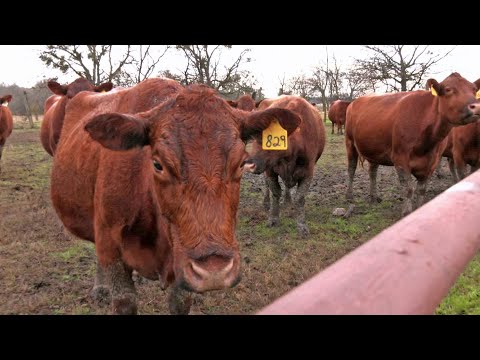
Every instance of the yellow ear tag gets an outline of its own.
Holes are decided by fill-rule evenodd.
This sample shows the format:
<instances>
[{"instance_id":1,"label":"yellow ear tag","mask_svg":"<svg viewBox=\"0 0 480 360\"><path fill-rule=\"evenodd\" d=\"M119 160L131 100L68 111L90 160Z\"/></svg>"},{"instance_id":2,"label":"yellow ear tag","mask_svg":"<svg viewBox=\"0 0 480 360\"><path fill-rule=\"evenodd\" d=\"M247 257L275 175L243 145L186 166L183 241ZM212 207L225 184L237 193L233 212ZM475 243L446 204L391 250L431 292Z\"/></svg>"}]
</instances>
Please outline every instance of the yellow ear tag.
<instances>
[{"instance_id":1,"label":"yellow ear tag","mask_svg":"<svg viewBox=\"0 0 480 360\"><path fill-rule=\"evenodd\" d=\"M479 89L476 93L476 99L480 99L480 91Z\"/></svg>"},{"instance_id":2,"label":"yellow ear tag","mask_svg":"<svg viewBox=\"0 0 480 360\"><path fill-rule=\"evenodd\" d=\"M431 90L431 92L433 96L438 96L437 92L436 91L432 85Z\"/></svg>"},{"instance_id":3,"label":"yellow ear tag","mask_svg":"<svg viewBox=\"0 0 480 360\"><path fill-rule=\"evenodd\" d=\"M271 122L269 127L262 131L262 150L287 150L288 146L288 134L286 130L279 124L277 120Z\"/></svg>"},{"instance_id":4,"label":"yellow ear tag","mask_svg":"<svg viewBox=\"0 0 480 360\"><path fill-rule=\"evenodd\" d=\"M106 91L107 90L102 90L101 93L105 93Z\"/></svg>"}]
</instances>

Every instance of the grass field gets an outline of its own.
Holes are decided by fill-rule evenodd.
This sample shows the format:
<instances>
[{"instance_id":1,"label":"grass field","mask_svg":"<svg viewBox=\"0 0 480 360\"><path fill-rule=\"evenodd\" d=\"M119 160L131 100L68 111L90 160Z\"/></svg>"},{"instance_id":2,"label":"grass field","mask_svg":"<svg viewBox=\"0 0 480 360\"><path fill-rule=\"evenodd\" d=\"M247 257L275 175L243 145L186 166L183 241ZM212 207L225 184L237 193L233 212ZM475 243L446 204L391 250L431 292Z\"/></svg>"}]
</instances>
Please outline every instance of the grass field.
<instances>
[{"instance_id":1,"label":"grass field","mask_svg":"<svg viewBox=\"0 0 480 360\"><path fill-rule=\"evenodd\" d=\"M312 233L305 240L297 237L293 210L282 208L280 227L272 229L266 226L267 215L262 206L263 177L249 174L242 179L241 196L237 233L241 251L243 271L241 284L232 289L195 296L191 314L252 314L348 253L399 219L402 202L398 181L393 168L381 167L379 171L379 194L384 201L371 206L366 200L368 189L368 172L358 168L354 186L356 206L353 215L347 219L334 217L331 212L337 207L348 207L344 196L346 188L346 163L344 137L331 134L327 123L327 146L317 165L314 181L306 200L306 219ZM12 136L7 140L0 177L0 269L0 314L108 314L110 307L97 307L89 297L89 290L93 284L95 253L93 245L69 235L57 218L49 197L49 177L52 160L39 143L39 123L31 130L24 121L17 121ZM438 308L436 314L480 314L480 259L477 255ZM156 282L143 279L137 283L140 314L168 314L165 295ZM443 178L433 177L426 195L429 200L451 186L451 178L444 163Z\"/></svg>"}]
</instances>

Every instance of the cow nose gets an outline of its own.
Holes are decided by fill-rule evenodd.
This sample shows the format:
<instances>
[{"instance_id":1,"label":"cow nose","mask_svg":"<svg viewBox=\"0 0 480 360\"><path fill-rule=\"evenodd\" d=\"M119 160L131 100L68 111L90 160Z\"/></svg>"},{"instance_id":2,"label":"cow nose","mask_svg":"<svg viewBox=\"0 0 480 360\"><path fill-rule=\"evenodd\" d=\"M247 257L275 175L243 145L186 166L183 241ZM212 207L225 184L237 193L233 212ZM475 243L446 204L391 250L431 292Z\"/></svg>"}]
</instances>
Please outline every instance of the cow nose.
<instances>
[{"instance_id":1,"label":"cow nose","mask_svg":"<svg viewBox=\"0 0 480 360\"><path fill-rule=\"evenodd\" d=\"M473 103L468 106L468 107L471 112L475 114L480 114L480 103Z\"/></svg>"},{"instance_id":2,"label":"cow nose","mask_svg":"<svg viewBox=\"0 0 480 360\"><path fill-rule=\"evenodd\" d=\"M232 257L227 257L212 255L205 259L199 260L190 259L184 273L184 279L187 283L189 287L198 292L223 289L233 286L238 282L239 270L238 262Z\"/></svg>"}]
</instances>

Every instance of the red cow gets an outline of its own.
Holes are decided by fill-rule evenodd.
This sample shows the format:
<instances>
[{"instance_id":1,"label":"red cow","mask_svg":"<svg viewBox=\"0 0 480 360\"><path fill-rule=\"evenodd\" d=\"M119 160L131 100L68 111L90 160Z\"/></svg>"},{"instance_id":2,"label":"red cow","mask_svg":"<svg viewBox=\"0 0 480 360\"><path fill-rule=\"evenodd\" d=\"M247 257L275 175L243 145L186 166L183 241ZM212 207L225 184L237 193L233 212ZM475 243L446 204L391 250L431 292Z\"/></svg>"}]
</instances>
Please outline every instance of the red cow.
<instances>
[{"instance_id":1,"label":"red cow","mask_svg":"<svg viewBox=\"0 0 480 360\"><path fill-rule=\"evenodd\" d=\"M470 165L472 173L480 168L480 122L476 122L460 127L453 128L449 134L446 143L446 147L442 155L448 158L449 166L455 183L466 176L465 171L466 165Z\"/></svg>"},{"instance_id":2,"label":"red cow","mask_svg":"<svg viewBox=\"0 0 480 360\"><path fill-rule=\"evenodd\" d=\"M252 95L246 94L240 97L236 100L229 100L227 101L232 107L237 108L241 110L248 111L252 111L256 109L258 103L255 102L256 95L256 91L251 94Z\"/></svg>"},{"instance_id":3,"label":"red cow","mask_svg":"<svg viewBox=\"0 0 480 360\"><path fill-rule=\"evenodd\" d=\"M4 146L8 137L11 135L13 128L13 119L12 114L8 106L12 99L12 95L6 95L1 97L0 98L0 162L1 160ZM1 171L1 162L0 164L0 173Z\"/></svg>"},{"instance_id":4,"label":"red cow","mask_svg":"<svg viewBox=\"0 0 480 360\"><path fill-rule=\"evenodd\" d=\"M440 83L433 79L427 80L427 86L434 89L437 94L423 90L361 97L353 101L347 109L346 134L346 147L347 151L349 180L346 199L353 200L352 185L358 159L367 160L370 164L370 201L377 201L376 190L376 176L379 165L395 166L401 185L405 187L406 199L402 215L410 213L413 209L413 191L411 177L412 173L417 180L417 206L423 205L427 182L437 166L444 148L444 141L453 127L476 122L480 117L480 105L475 96L480 84L480 78L474 83L469 82L457 73L453 73Z\"/></svg>"},{"instance_id":5,"label":"red cow","mask_svg":"<svg viewBox=\"0 0 480 360\"><path fill-rule=\"evenodd\" d=\"M97 258L97 272L92 295L100 299L111 292L113 312L117 314L136 314L136 294L131 274L134 269L143 277L159 280L162 288L174 284L168 298L171 313L188 313L191 303L189 292L202 292L236 286L240 279L240 258L235 232L241 176L251 166L246 161L245 141L260 134L274 120L278 120L291 134L301 121L297 115L288 110L275 108L263 111L247 112L235 109L206 86L196 85L184 88L175 81L167 79L148 79L131 88L98 96L89 92L78 94L70 103L53 163L51 182L51 197L56 212L67 229L80 238L95 242Z\"/></svg>"},{"instance_id":6,"label":"red cow","mask_svg":"<svg viewBox=\"0 0 480 360\"><path fill-rule=\"evenodd\" d=\"M347 108L351 101L337 100L331 104L328 114L328 117L332 123L332 134L334 134L334 129L335 123L337 126L337 134L343 134L342 129L345 124L346 118L346 114Z\"/></svg>"},{"instance_id":7,"label":"red cow","mask_svg":"<svg viewBox=\"0 0 480 360\"><path fill-rule=\"evenodd\" d=\"M55 94L51 96L46 100L44 108L44 116L41 127L40 136L41 142L45 150L52 156L54 155L60 136L64 120L66 107L69 101L75 96L82 91L102 92L111 90L113 86L111 82L109 82L96 86L92 85L87 79L79 78L68 85L61 85L54 81L49 81L47 85L51 91Z\"/></svg>"},{"instance_id":8,"label":"red cow","mask_svg":"<svg viewBox=\"0 0 480 360\"><path fill-rule=\"evenodd\" d=\"M279 225L279 202L281 194L281 189L278 179L279 175L284 182L286 189L290 189L297 185L295 204L298 212L297 219L297 229L300 235L304 237L310 232L305 222L305 212L304 208L305 196L308 192L314 172L314 168L323 151L325 144L325 130L321 116L317 109L304 99L296 96L287 95L273 100L264 101L258 106L259 111L265 111L279 109L287 109L298 115L303 120L298 128L288 139L288 150L263 150L261 137L256 137L253 143L251 161L254 165L253 172L259 174L266 172L268 188L272 193L272 206L270 207L269 226Z\"/></svg>"}]
</instances>

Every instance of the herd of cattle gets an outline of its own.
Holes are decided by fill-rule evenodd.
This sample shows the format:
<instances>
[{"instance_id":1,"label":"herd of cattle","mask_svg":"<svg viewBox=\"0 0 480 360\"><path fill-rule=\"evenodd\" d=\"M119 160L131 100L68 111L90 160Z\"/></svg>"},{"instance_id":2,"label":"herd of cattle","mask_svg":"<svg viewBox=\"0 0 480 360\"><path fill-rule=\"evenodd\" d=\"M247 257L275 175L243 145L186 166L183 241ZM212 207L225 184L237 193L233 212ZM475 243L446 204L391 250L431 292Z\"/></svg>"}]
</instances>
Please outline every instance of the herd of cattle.
<instances>
[{"instance_id":1,"label":"herd of cattle","mask_svg":"<svg viewBox=\"0 0 480 360\"><path fill-rule=\"evenodd\" d=\"M133 269L145 278L159 281L163 290L171 285L168 300L170 313L187 314L192 303L191 294L234 287L240 280L240 256L235 232L242 174L247 171L266 176L266 206L270 209L269 226L279 224L281 189L278 178L282 178L287 190L297 186L295 201L298 233L302 236L308 235L304 206L316 164L325 147L325 128L320 112L302 97L288 95L256 102L249 94L234 101L226 101L205 85L182 86L173 80L160 78L148 79L130 88L114 88L110 82L96 87L81 77L67 86L50 80L48 87L54 94L46 102L40 137L42 145L53 158L51 174L51 200L57 214L66 229L78 237L95 243L97 258L95 282L91 294L96 301L111 301L113 314L135 314L137 310L136 292L132 278ZM473 171L479 167L480 148L479 135L480 103L477 99L480 79L473 84L454 72L440 83L433 79L427 80L428 91L422 90L360 97L351 102L337 101L330 108L329 117L339 134L345 125L345 140L348 160L348 182L347 199L353 200L352 186L357 163L369 161L370 199L377 202L376 176L379 165L394 166L406 192L403 216L414 210L412 175L417 179L416 207L423 203L427 183L443 156L447 156L454 179L465 177L465 164L471 165ZM0 158L5 141L12 131L13 121L8 105L13 96L0 96ZM272 136L272 131L281 131L284 135ZM251 150L247 151L246 144L251 141Z\"/></svg>"}]
</instances>

